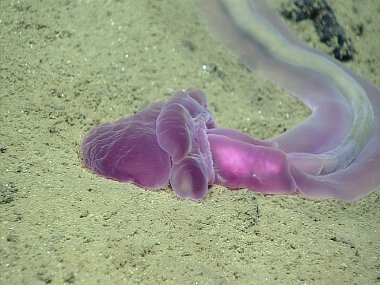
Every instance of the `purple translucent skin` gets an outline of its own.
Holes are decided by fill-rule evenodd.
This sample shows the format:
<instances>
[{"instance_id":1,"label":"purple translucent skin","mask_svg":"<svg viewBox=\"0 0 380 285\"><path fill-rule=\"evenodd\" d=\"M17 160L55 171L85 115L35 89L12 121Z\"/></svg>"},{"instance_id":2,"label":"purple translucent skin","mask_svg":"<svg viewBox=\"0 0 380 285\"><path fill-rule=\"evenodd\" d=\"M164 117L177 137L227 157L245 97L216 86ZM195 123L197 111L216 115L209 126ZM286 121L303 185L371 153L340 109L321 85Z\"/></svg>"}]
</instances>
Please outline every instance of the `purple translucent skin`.
<instances>
[{"instance_id":1,"label":"purple translucent skin","mask_svg":"<svg viewBox=\"0 0 380 285\"><path fill-rule=\"evenodd\" d=\"M170 173L170 159L168 154L158 145L156 133L156 120L163 105L163 102L151 105L132 116L127 118L121 119L111 124L106 124L100 125L92 129L83 141L81 147L84 163L97 174L123 182L132 182L140 186L153 189L157 189L166 185L168 181Z\"/></svg>"},{"instance_id":2,"label":"purple translucent skin","mask_svg":"<svg viewBox=\"0 0 380 285\"><path fill-rule=\"evenodd\" d=\"M287 89L304 102L314 112L307 120L293 129L271 140L287 154L292 175L300 192L311 198L321 198L334 197L343 200L355 200L377 190L380 184L380 91L340 63L308 47L297 39L282 22L276 13L267 7L265 0L211 0L198 2L211 29L219 41L228 49L237 56L252 70Z\"/></svg>"},{"instance_id":3,"label":"purple translucent skin","mask_svg":"<svg viewBox=\"0 0 380 285\"><path fill-rule=\"evenodd\" d=\"M294 180L290 172L287 159L285 153L277 148L275 143L254 139L247 135L235 130L218 128L206 104L206 97L202 91L194 89L176 92L166 104L160 103L148 107L128 118L119 120L111 124L103 124L92 129L82 143L82 153L85 164L96 173L113 179L125 182L132 182L140 186L152 189L163 187L169 180L175 194L180 198L187 199L199 200L205 197L209 190L209 186L215 183L234 188L245 188L266 193L293 193L296 188Z\"/></svg>"},{"instance_id":4,"label":"purple translucent skin","mask_svg":"<svg viewBox=\"0 0 380 285\"><path fill-rule=\"evenodd\" d=\"M217 127L211 114L206 105L206 99L202 91L189 89L184 92L180 91L176 92L162 109L157 119L156 126L158 142L161 148L169 154L173 162L170 178L170 182L175 193L181 198L202 199L208 192L208 186L214 183L214 173L210 147L206 134L207 128Z\"/></svg>"},{"instance_id":5,"label":"purple translucent skin","mask_svg":"<svg viewBox=\"0 0 380 285\"><path fill-rule=\"evenodd\" d=\"M229 49L240 57L247 66L286 88L312 109L313 113L305 122L291 130L269 141L261 141L235 130L218 128L207 106L205 94L196 88L176 92L168 102L154 104L128 118L94 127L81 144L84 163L96 173L119 181L132 182L140 186L152 189L162 188L170 181L175 194L181 198L197 200L204 198L213 183L233 188L244 188L265 193L280 194L294 193L297 189L306 196L312 198L334 197L343 200L355 200L377 190L380 184L380 91L342 65L307 47L298 41L279 20L277 16L260 0L210 0L200 2L217 36Z\"/></svg>"},{"instance_id":6,"label":"purple translucent skin","mask_svg":"<svg viewBox=\"0 0 380 285\"><path fill-rule=\"evenodd\" d=\"M234 188L246 188L264 193L278 193L287 194L295 192L296 186L293 178L289 170L288 161L284 152L278 149L254 143L248 143L241 140L237 140L221 134L209 134L208 139L210 143L216 179L215 183Z\"/></svg>"}]
</instances>

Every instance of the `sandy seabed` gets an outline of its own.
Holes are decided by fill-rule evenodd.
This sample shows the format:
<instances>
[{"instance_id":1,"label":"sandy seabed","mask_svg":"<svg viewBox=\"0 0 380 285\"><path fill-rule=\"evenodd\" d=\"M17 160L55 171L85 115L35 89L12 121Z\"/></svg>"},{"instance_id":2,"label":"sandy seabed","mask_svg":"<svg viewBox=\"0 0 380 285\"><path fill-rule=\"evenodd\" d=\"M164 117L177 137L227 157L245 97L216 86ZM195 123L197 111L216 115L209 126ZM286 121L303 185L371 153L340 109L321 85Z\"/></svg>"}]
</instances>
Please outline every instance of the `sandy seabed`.
<instances>
[{"instance_id":1,"label":"sandy seabed","mask_svg":"<svg viewBox=\"0 0 380 285\"><path fill-rule=\"evenodd\" d=\"M308 109L287 93L249 71L215 41L205 28L193 1L156 0L144 1L52 1L0 1L0 222L0 284L280 284L380 284L380 191L354 202L344 203L334 200L312 201L298 195L272 196L214 186L203 202L184 201L177 198L169 187L157 192L145 190L131 184L120 183L94 175L84 167L81 159L80 144L85 134L95 125L131 115L149 103L168 99L174 91L192 86L205 90L211 110L220 126L238 129L258 138L270 138L302 122L310 113ZM349 66L374 84L380 87L380 18L380 4L379 0L357 1L336 0L330 1L358 51ZM303 40L320 49L326 48L318 42L311 22L304 22L293 26ZM281 1L271 0L276 7Z\"/></svg>"}]
</instances>

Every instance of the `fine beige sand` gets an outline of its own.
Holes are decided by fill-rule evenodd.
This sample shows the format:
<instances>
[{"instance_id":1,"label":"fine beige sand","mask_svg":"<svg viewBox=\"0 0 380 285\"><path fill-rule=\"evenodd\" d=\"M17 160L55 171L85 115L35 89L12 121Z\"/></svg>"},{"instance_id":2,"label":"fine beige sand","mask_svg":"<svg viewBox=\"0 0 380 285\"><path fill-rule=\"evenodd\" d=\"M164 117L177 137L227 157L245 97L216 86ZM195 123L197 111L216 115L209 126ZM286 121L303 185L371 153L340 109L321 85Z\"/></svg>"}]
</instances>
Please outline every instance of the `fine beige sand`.
<instances>
[{"instance_id":1,"label":"fine beige sand","mask_svg":"<svg viewBox=\"0 0 380 285\"><path fill-rule=\"evenodd\" d=\"M290 95L251 72L220 46L207 31L193 1L157 0L135 1L88 0L66 1L42 0L0 1L0 284L330 284L380 284L380 191L349 204L334 200L312 201L299 195L273 196L215 186L205 200L197 202L179 200L169 187L156 192L96 176L85 168L81 160L80 145L85 134L96 125L130 115L152 102L168 99L175 90L194 87L205 90L211 110L220 126L234 128L261 139L269 138L302 122L311 112ZM357 51L354 60L347 65L380 88L380 1L330 0L340 21L353 41ZM326 47L319 43L311 22L290 25L311 45L327 51ZM272 0L275 6L284 1Z\"/></svg>"}]
</instances>

